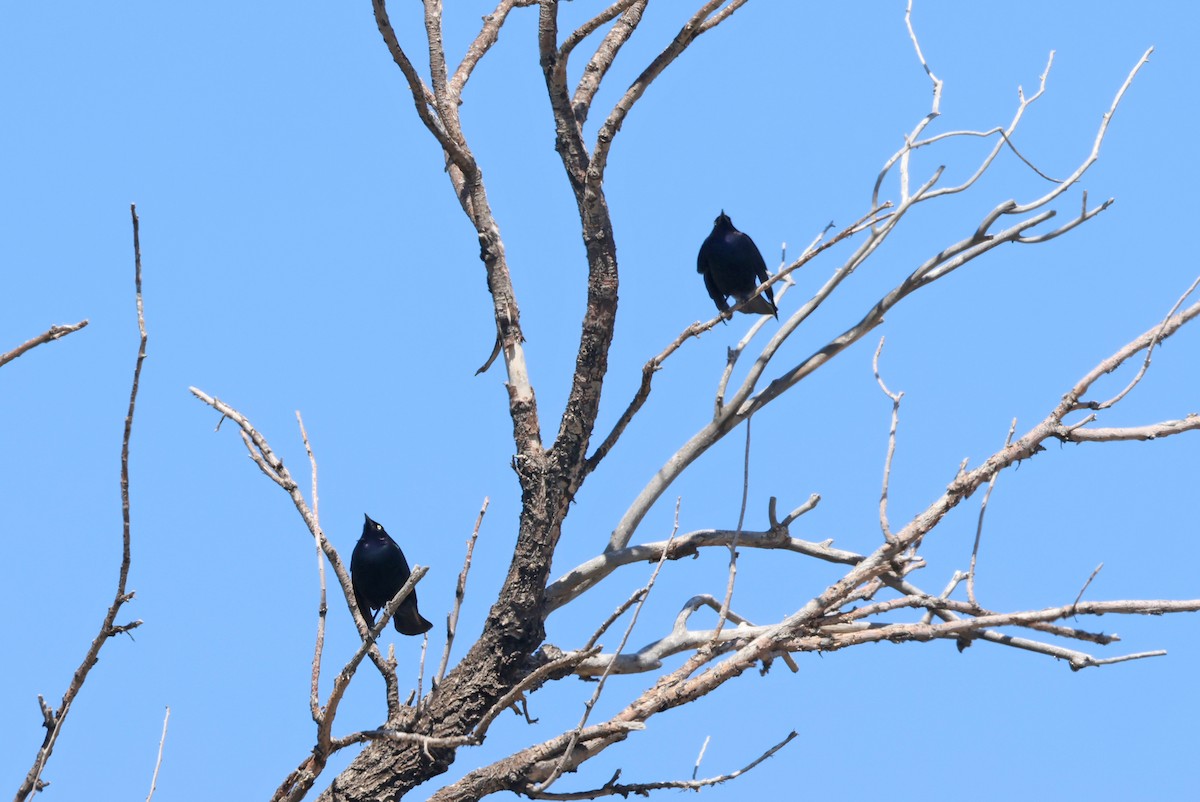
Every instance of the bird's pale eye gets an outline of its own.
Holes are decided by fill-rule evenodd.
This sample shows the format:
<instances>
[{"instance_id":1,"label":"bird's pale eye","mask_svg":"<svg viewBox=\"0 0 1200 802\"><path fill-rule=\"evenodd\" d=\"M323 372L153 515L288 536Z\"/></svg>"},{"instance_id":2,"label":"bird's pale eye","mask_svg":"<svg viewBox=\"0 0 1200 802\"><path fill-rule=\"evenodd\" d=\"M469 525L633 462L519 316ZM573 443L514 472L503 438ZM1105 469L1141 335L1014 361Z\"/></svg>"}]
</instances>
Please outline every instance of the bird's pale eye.
<instances>
[{"instance_id":1,"label":"bird's pale eye","mask_svg":"<svg viewBox=\"0 0 1200 802\"><path fill-rule=\"evenodd\" d=\"M382 526L378 524L376 524L376 529L380 531L382 531Z\"/></svg>"}]
</instances>

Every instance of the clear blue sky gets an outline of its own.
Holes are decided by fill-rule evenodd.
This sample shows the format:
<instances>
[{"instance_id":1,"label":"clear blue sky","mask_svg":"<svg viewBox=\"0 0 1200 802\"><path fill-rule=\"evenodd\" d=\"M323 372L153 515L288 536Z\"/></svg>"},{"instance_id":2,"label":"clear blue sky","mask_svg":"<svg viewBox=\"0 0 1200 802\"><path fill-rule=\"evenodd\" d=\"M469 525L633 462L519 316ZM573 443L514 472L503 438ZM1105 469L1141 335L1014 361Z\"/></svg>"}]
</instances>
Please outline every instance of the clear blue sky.
<instances>
[{"instance_id":1,"label":"clear blue sky","mask_svg":"<svg viewBox=\"0 0 1200 802\"><path fill-rule=\"evenodd\" d=\"M310 8L278 3L8 4L0 24L0 276L0 351L55 325L89 318L89 328L0 368L0 534L5 548L8 612L0 679L0 778L14 791L42 739L36 694L59 699L111 600L120 553L119 444L136 342L128 203L140 208L149 348L133 441L133 602L125 611L146 624L105 647L47 767L48 799L137 799L148 790L165 705L173 710L156 800L264 799L312 747L308 686L317 597L313 544L288 498L249 461L235 431L186 392L194 384L247 414L307 487L308 472L293 413L301 410L320 463L322 524L346 558L368 511L430 572L420 588L422 611L441 628L475 513L490 496L455 654L476 634L512 551L518 503L502 369L474 378L495 332L476 243L364 1ZM1193 254L1198 10L1194 5L920 3L915 16L925 54L946 85L937 131L991 127L1012 117L1018 84L1032 92L1051 49L1058 51L1046 96L1029 111L1016 143L1050 175L1068 174L1090 149L1102 112L1145 48L1158 48L1127 96L1083 189L1117 202L1097 220L1047 245L1003 247L904 303L887 317L883 373L905 395L893 481L892 522L907 520L940 494L964 457L976 464L1001 445L1012 417L1032 426L1089 367L1156 322L1200 271ZM706 734L711 736L701 775L735 770L795 728L800 738L750 775L704 794L714 800L882 793L894 798L1061 796L1176 798L1192 793L1200 617L1081 619L1125 639L1097 656L1166 648L1170 656L1075 673L1045 657L979 644L959 655L951 643L869 646L827 656L799 655L800 674L747 675L689 709L667 714L554 790L593 787L621 766L625 782L687 777ZM831 220L844 225L866 211L876 172L929 107L930 89L903 28L903 3L783 3L755 0L682 57L634 109L615 147L607 185L622 268L621 309L600 429L627 403L643 363L688 324L714 312L694 267L695 251L723 207L776 264L780 242L795 253ZM1100 561L1088 599L1199 597L1196 482L1200 439L1186 435L1156 443L1054 447L1001 478L989 509L979 575L981 602L999 611L1068 604ZM545 431L557 428L581 317L585 263L534 49L535 10L518 11L468 89L463 124L484 170L516 283ZM825 498L793 534L867 552L879 541L876 506L891 405L873 383L870 337L756 418L748 528L762 528L769 495L788 508L817 491ZM598 552L635 492L707 417L726 351L748 323L743 318L685 346L662 371L643 415L584 489L568 520L554 575ZM975 192L928 205L789 344L788 364L824 343L922 260L965 235L983 211L1010 197L1026 201L1047 186L1007 153ZM647 518L636 540L665 537L678 494L682 529L735 526L740 498L740 433L708 453ZM1105 422L1128 426L1200 412L1200 330L1185 330L1160 351L1148 379ZM745 553L735 605L757 623L792 612L837 576L835 569L790 555ZM531 697L535 727L505 715L483 748L462 750L448 778L572 726L592 688L572 681ZM654 640L690 595L724 590L726 556L717 552L669 566L630 642ZM548 622L550 642L575 647L650 571L635 566ZM978 498L958 509L926 544L921 584L935 591L968 562ZM679 24L670 2L654 9L611 75L592 122ZM364 670L340 713L337 735L378 724L384 710L380 680ZM491 4L448 2L447 46L458 55ZM357 640L342 600L331 598L327 677ZM918 174L945 162L949 181L967 176L981 145L969 142L917 161ZM396 2L391 17L418 63L421 28L417 4ZM843 249L804 268L782 314L832 272ZM614 709L649 680L613 680L600 711ZM398 640L402 683L415 676L418 641ZM565 10L578 17L600 5L579 0Z\"/></svg>"}]
</instances>

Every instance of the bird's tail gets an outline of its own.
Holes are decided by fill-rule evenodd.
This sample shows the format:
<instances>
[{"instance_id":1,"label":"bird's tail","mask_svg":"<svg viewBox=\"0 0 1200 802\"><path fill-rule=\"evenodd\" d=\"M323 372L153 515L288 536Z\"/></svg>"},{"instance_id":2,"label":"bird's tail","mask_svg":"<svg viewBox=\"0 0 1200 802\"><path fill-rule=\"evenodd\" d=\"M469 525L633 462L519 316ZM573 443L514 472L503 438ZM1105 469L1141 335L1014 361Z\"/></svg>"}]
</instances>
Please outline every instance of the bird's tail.
<instances>
[{"instance_id":1,"label":"bird's tail","mask_svg":"<svg viewBox=\"0 0 1200 802\"><path fill-rule=\"evenodd\" d=\"M393 622L398 632L404 635L413 636L423 634L432 628L432 623L422 617L414 605L402 604L393 618Z\"/></svg>"},{"instance_id":2,"label":"bird's tail","mask_svg":"<svg viewBox=\"0 0 1200 802\"><path fill-rule=\"evenodd\" d=\"M750 314L756 314L771 315L778 318L777 309L773 303L763 295L760 295L755 297L742 307L740 311Z\"/></svg>"}]
</instances>

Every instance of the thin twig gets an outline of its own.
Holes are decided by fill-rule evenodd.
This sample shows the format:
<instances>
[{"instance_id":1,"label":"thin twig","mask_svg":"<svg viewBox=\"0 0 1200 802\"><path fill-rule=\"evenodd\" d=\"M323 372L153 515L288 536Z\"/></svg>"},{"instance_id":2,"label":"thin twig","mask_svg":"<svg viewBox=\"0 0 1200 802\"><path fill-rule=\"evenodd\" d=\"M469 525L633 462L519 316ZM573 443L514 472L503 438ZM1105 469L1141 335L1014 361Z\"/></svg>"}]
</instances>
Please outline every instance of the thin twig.
<instances>
[{"instance_id":1,"label":"thin twig","mask_svg":"<svg viewBox=\"0 0 1200 802\"><path fill-rule=\"evenodd\" d=\"M715 396L713 415L715 419L720 417L723 411L727 387L737 363L747 347L764 328L771 317L764 315L756 315L754 320L736 345L727 350L726 364L721 376ZM722 312L717 316L721 319L732 318L734 312L751 303L771 281L759 285L758 291L744 301L740 302L731 309ZM776 294L775 302L780 306L788 289L796 283L786 276L786 286Z\"/></svg>"},{"instance_id":2,"label":"thin twig","mask_svg":"<svg viewBox=\"0 0 1200 802\"><path fill-rule=\"evenodd\" d=\"M157 780L162 760L163 752L170 713L170 707L167 705L164 717L162 731L149 792L145 802L151 802L157 786Z\"/></svg>"},{"instance_id":3,"label":"thin twig","mask_svg":"<svg viewBox=\"0 0 1200 802\"><path fill-rule=\"evenodd\" d=\"M711 739L711 736L706 736L704 741L698 754L694 765L691 779L694 780L697 778L699 768L702 762L703 758Z\"/></svg>"},{"instance_id":4,"label":"thin twig","mask_svg":"<svg viewBox=\"0 0 1200 802\"><path fill-rule=\"evenodd\" d=\"M600 624L582 647L581 651L588 651L595 647L600 637L626 612L636 604L642 601L644 588L638 588L623 602Z\"/></svg>"},{"instance_id":5,"label":"thin twig","mask_svg":"<svg viewBox=\"0 0 1200 802\"><path fill-rule=\"evenodd\" d=\"M729 556L727 586L714 631L714 643L715 643L728 617L737 575L738 545L743 528L748 498L750 457L751 449L751 419L745 421L746 430L743 467L743 485L741 502L737 527L729 546Z\"/></svg>"},{"instance_id":6,"label":"thin twig","mask_svg":"<svg viewBox=\"0 0 1200 802\"><path fill-rule=\"evenodd\" d=\"M1159 339L1155 338L1146 349L1146 354L1141 366L1136 374L1126 387L1115 396L1090 408L1100 410L1110 408L1124 398L1142 379L1150 367L1152 353ZM1176 302L1162 320L1160 331L1165 328L1167 324L1176 313L1183 303L1200 285L1200 277L1198 277Z\"/></svg>"},{"instance_id":7,"label":"thin twig","mask_svg":"<svg viewBox=\"0 0 1200 802\"><path fill-rule=\"evenodd\" d=\"M893 404L888 442L879 507L879 517L882 533L886 542L891 543L895 542L895 537L891 531L888 519L887 510L891 468L895 451L898 422L898 415L903 392L893 393L889 390L881 377L879 370L879 358L886 338L881 337L873 358L873 369L875 378L883 393L891 399Z\"/></svg>"},{"instance_id":8,"label":"thin twig","mask_svg":"<svg viewBox=\"0 0 1200 802\"><path fill-rule=\"evenodd\" d=\"M618 795L627 798L631 795L648 796L650 791L667 789L696 790L724 783L746 773L771 757L797 736L797 732L791 731L785 739L768 750L751 763L736 771L715 777L700 780L696 780L694 771L692 780L681 780L631 784L616 784L619 772L603 787L586 791L569 793L528 793L531 798L549 800L586 800L606 796Z\"/></svg>"},{"instance_id":9,"label":"thin twig","mask_svg":"<svg viewBox=\"0 0 1200 802\"><path fill-rule=\"evenodd\" d=\"M422 643L420 655L418 663L418 670L416 690L416 696L419 700L424 698L423 687L425 664L429 643L429 638L428 633L424 633L422 639Z\"/></svg>"},{"instance_id":10,"label":"thin twig","mask_svg":"<svg viewBox=\"0 0 1200 802\"><path fill-rule=\"evenodd\" d=\"M315 722L320 724L321 716L319 697L319 687L320 669L324 642L328 608L324 558L319 539L314 534L319 582L319 596L317 630L312 663L311 678L310 709ZM312 485L311 492L313 517L319 526L318 503L318 478L317 465L300 412L295 413L305 449L310 461Z\"/></svg>"},{"instance_id":11,"label":"thin twig","mask_svg":"<svg viewBox=\"0 0 1200 802\"><path fill-rule=\"evenodd\" d=\"M559 672L564 672L599 652L598 646L577 652L566 653L532 671L496 702L482 718L472 734L474 742L482 742L495 718L508 708L529 689L539 684Z\"/></svg>"},{"instance_id":12,"label":"thin twig","mask_svg":"<svg viewBox=\"0 0 1200 802\"><path fill-rule=\"evenodd\" d=\"M967 574L956 570L938 598L940 600L947 600L960 583L967 578ZM928 608L920 620L924 624L928 624L932 621L935 611L933 608Z\"/></svg>"},{"instance_id":13,"label":"thin twig","mask_svg":"<svg viewBox=\"0 0 1200 802\"><path fill-rule=\"evenodd\" d=\"M977 525L977 529L972 550L968 572L966 576L968 600L972 604L977 604L975 593L975 583L977 559L982 533L983 523L986 509L999 474L997 473L992 476L988 483L987 489L981 502ZM1013 418L1005 443L1005 448L1010 447L1017 423L1017 418Z\"/></svg>"},{"instance_id":14,"label":"thin twig","mask_svg":"<svg viewBox=\"0 0 1200 802\"><path fill-rule=\"evenodd\" d=\"M933 102L931 114L936 115L940 114L939 107L943 83L931 70L921 49L911 20L912 8L912 0L908 0L905 12L905 23L912 43L919 61L933 84Z\"/></svg>"},{"instance_id":15,"label":"thin twig","mask_svg":"<svg viewBox=\"0 0 1200 802\"><path fill-rule=\"evenodd\" d=\"M1160 343L1189 322L1200 316L1200 301L1166 320L1165 325L1158 325L1128 343L1109 357L1098 364L1082 378L1065 395L1052 414L1056 423L1061 427L1063 418L1069 413L1098 406L1095 402L1081 401L1083 395L1089 391L1092 385L1104 375L1111 373L1134 355L1156 343ZM1060 431L1055 431L1056 436L1063 436L1067 434L1078 435L1089 430L1081 430L1077 432L1067 432L1065 427ZM1161 425L1165 428L1178 422L1168 422Z\"/></svg>"},{"instance_id":16,"label":"thin twig","mask_svg":"<svg viewBox=\"0 0 1200 802\"><path fill-rule=\"evenodd\" d=\"M1074 604L1078 605L1087 589L1103 567L1103 562L1100 562L1086 581L1077 596Z\"/></svg>"},{"instance_id":17,"label":"thin twig","mask_svg":"<svg viewBox=\"0 0 1200 802\"><path fill-rule=\"evenodd\" d=\"M638 589L609 616L596 630L584 645L582 651L592 650L609 627L633 605L644 599L645 587ZM659 560L665 559L671 551L670 547L677 535L679 526L679 515L681 507L681 497L677 497L674 514L674 523L663 553L659 555Z\"/></svg>"},{"instance_id":18,"label":"thin twig","mask_svg":"<svg viewBox=\"0 0 1200 802\"><path fill-rule=\"evenodd\" d=\"M447 669L449 658L457 627L460 611L465 595L465 589L468 573L472 563L473 552L479 533L482 521L490 503L490 499L485 496L471 535L468 541L463 565L457 581L454 605L447 619L447 638L434 684L442 682Z\"/></svg>"}]
</instances>

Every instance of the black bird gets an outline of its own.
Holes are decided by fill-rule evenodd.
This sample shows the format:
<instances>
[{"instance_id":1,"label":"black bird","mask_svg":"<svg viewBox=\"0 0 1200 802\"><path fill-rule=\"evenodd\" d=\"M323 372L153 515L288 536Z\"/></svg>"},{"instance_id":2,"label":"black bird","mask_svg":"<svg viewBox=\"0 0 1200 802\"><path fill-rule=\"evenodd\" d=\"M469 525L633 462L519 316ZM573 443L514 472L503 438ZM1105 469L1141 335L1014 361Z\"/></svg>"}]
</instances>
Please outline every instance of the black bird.
<instances>
[{"instance_id":1,"label":"black bird","mask_svg":"<svg viewBox=\"0 0 1200 802\"><path fill-rule=\"evenodd\" d=\"M731 220L723 211L715 220L713 230L701 246L697 260L697 272L703 274L706 289L719 310L723 312L728 309L727 296L733 296L739 304L755 292L758 283L768 281L768 275L765 261L751 238L734 227ZM740 310L745 313L768 314L778 317L772 289L768 288Z\"/></svg>"},{"instance_id":2,"label":"black bird","mask_svg":"<svg viewBox=\"0 0 1200 802\"><path fill-rule=\"evenodd\" d=\"M351 565L352 583L358 607L369 623L374 623L374 611L385 607L410 577L410 568L401 549L381 525L365 515L363 532L352 553ZM400 605L393 617L393 622L397 631L405 635L420 635L432 628L432 623L422 617L418 610L415 588Z\"/></svg>"}]
</instances>

